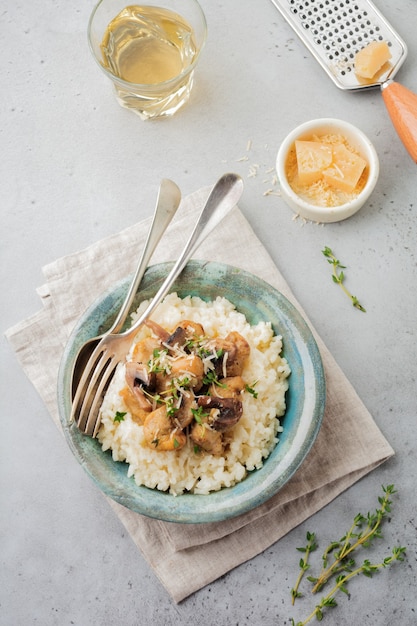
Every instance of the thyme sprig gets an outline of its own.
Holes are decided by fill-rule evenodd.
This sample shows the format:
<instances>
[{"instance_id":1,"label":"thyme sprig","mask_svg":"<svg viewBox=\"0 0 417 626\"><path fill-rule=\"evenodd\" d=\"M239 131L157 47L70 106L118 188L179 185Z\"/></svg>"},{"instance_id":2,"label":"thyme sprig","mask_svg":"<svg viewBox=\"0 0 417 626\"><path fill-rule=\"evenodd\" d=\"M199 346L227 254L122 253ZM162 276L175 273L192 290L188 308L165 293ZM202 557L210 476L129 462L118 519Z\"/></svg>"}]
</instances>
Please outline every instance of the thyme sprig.
<instances>
[{"instance_id":1,"label":"thyme sprig","mask_svg":"<svg viewBox=\"0 0 417 626\"><path fill-rule=\"evenodd\" d=\"M373 514L369 513L365 516L360 513L355 517L350 528L340 540L331 542L324 551L322 557L322 569L318 577L308 576L307 580L313 583L312 593L318 593L331 579L335 579L334 585L315 607L308 617L303 621L296 622L291 618L291 626L305 626L314 618L321 622L323 615L323 609L336 607L337 603L334 597L339 591L348 595L347 584L352 578L361 574L370 578L378 571L389 566L395 562L404 560L406 548L399 546L393 548L391 554L385 557L381 562L373 563L366 558L361 565L357 566L353 557L353 553L360 548L367 548L371 546L374 539L382 539L381 526L382 522L391 510L391 495L397 492L392 484L386 487L382 486L383 495L378 498L379 506ZM301 594L298 589L305 572L309 569L308 556L316 547L315 533L307 533L307 547L297 549L306 553L306 557L300 560L300 572L295 585L291 591L292 605Z\"/></svg>"},{"instance_id":2,"label":"thyme sprig","mask_svg":"<svg viewBox=\"0 0 417 626\"><path fill-rule=\"evenodd\" d=\"M361 546L365 548L369 547L374 539L378 538L382 538L381 529L381 522L391 510L391 503L390 496L396 492L393 484L382 488L384 495L377 498L380 506L372 515L369 511L366 517L360 513L356 515L351 526L345 535L338 541L331 542L324 552L322 558L324 567L317 578L309 577L310 582L315 583L312 590L313 594L320 590L332 575L347 568L354 567L354 561L347 559L355 550ZM333 562L328 566L328 561L330 554L333 554Z\"/></svg>"},{"instance_id":3,"label":"thyme sprig","mask_svg":"<svg viewBox=\"0 0 417 626\"><path fill-rule=\"evenodd\" d=\"M355 569L345 574L341 574L336 577L335 584L331 590L321 600L307 618L303 621L296 622L292 619L292 626L304 626L310 622L314 617L320 622L323 617L323 609L336 607L337 603L334 597L339 591L349 595L347 587L347 582L355 576L362 574L370 578L379 570L387 567L395 561L404 561L406 547L394 547L391 554L383 559L380 563L372 564L368 559L364 560L363 564Z\"/></svg>"},{"instance_id":4,"label":"thyme sprig","mask_svg":"<svg viewBox=\"0 0 417 626\"><path fill-rule=\"evenodd\" d=\"M308 561L310 553L316 550L317 546L314 533L307 532L306 536L307 542L307 546L297 548L297 550L304 553L305 557L300 559L299 563L300 571L294 586L291 590L292 599L292 603L294 606L295 599L301 597L302 595L298 590L302 579L305 573L310 567Z\"/></svg>"},{"instance_id":5,"label":"thyme sprig","mask_svg":"<svg viewBox=\"0 0 417 626\"><path fill-rule=\"evenodd\" d=\"M344 283L345 278L344 269L346 269L346 266L342 265L340 261L336 257L333 252L330 248L326 246L322 251L323 255L327 258L328 263L332 265L332 278L335 283L340 285L345 294L349 297L354 307L358 309L363 312L366 312L366 310L359 301L357 297L353 295L346 287Z\"/></svg>"}]
</instances>

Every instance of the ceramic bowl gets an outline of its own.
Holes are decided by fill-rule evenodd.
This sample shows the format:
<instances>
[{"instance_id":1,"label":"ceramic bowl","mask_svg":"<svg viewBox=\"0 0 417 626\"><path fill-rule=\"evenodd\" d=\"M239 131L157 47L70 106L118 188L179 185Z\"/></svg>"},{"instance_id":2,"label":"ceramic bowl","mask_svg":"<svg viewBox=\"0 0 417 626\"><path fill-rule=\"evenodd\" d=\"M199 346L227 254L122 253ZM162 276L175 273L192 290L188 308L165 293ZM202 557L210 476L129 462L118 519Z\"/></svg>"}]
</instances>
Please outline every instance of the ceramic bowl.
<instances>
[{"instance_id":1,"label":"ceramic bowl","mask_svg":"<svg viewBox=\"0 0 417 626\"><path fill-rule=\"evenodd\" d=\"M128 464L113 461L110 452L103 452L98 441L82 434L69 420L71 404L70 393L71 374L76 354L85 340L102 332L109 327L123 300L130 282L130 276L99 298L83 316L72 333L63 355L58 380L58 396L60 416L66 439L73 453L90 477L105 494L126 507L144 515L166 521L185 523L216 522L242 514L265 502L282 488L301 465L313 444L321 425L325 402L325 380L319 350L308 326L293 305L280 293L268 284L247 272L223 264L200 261L190 261L172 289L181 297L197 295L206 300L211 300L218 296L226 297L244 314L250 323L255 324L262 320L271 322L276 334L281 334L283 339L283 353L291 368L289 387L286 398L287 410L281 421L283 429L276 447L260 469L250 472L243 481L232 487L205 495L184 494L176 496L136 485L133 479L127 477ZM148 267L133 308L136 309L140 301L152 297L173 265L169 263Z\"/></svg>"},{"instance_id":2,"label":"ceramic bowl","mask_svg":"<svg viewBox=\"0 0 417 626\"><path fill-rule=\"evenodd\" d=\"M373 145L363 132L351 124L341 120L329 118L325 118L305 122L289 133L282 143L279 149L276 162L276 169L281 191L281 195L284 200L295 213L309 220L324 223L337 222L348 218L360 210L369 198L375 187L379 174L379 162L377 154ZM309 140L314 135L323 135L328 134L339 134L345 137L349 142L367 162L368 174L366 183L362 190L353 200L335 207L318 206L310 203L295 193L288 181L286 170L286 164L289 152L294 146L295 140Z\"/></svg>"}]
</instances>

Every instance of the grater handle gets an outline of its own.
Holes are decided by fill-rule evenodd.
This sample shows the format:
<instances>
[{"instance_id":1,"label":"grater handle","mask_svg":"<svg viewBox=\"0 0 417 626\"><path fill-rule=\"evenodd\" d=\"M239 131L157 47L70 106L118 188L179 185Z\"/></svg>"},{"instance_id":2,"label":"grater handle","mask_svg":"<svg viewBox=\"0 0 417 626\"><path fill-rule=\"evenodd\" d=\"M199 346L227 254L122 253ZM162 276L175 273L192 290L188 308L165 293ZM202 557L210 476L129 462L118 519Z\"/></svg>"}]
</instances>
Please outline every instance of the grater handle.
<instances>
[{"instance_id":1,"label":"grater handle","mask_svg":"<svg viewBox=\"0 0 417 626\"><path fill-rule=\"evenodd\" d=\"M394 126L400 138L414 161L417 163L417 95L412 92L402 85L392 80L383 83L381 87L383 99Z\"/></svg>"}]
</instances>

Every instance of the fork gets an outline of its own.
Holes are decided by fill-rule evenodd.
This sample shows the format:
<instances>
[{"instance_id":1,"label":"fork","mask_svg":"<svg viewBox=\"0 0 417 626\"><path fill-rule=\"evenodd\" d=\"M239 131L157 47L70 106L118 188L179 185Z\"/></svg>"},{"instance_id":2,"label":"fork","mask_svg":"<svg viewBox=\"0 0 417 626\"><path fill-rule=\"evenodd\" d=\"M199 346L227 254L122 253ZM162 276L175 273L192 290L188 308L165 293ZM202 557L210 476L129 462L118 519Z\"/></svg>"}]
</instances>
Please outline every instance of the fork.
<instances>
[{"instance_id":1,"label":"fork","mask_svg":"<svg viewBox=\"0 0 417 626\"><path fill-rule=\"evenodd\" d=\"M123 303L111 327L105 333L87 340L80 348L75 358L72 372L71 397L74 398L83 370L94 350L104 335L119 333L122 329L146 269L156 247L180 205L181 193L177 185L171 180L165 178L161 180L151 225L149 229L143 250L130 286Z\"/></svg>"},{"instance_id":2,"label":"fork","mask_svg":"<svg viewBox=\"0 0 417 626\"><path fill-rule=\"evenodd\" d=\"M196 224L180 256L156 294L146 309L129 330L119 334L109 333L103 336L90 358L81 375L74 395L70 420L74 421L82 433L94 438L97 434L101 421L100 408L102 400L113 377L118 364L124 360L133 340L139 329L148 319L157 306L169 291L175 281L180 274L195 251L209 234L213 230L238 202L243 190L243 181L237 174L227 173L220 178L213 188L200 214Z\"/></svg>"}]
</instances>

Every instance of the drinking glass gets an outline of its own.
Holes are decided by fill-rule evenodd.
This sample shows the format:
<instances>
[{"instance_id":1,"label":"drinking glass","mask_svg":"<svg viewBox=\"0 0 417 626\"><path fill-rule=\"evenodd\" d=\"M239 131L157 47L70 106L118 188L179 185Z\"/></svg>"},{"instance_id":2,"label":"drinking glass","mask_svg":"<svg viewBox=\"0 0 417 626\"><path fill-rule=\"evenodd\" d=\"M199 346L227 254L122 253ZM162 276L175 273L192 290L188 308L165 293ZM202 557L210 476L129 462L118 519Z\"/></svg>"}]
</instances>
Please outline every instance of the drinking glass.
<instances>
[{"instance_id":1,"label":"drinking glass","mask_svg":"<svg viewBox=\"0 0 417 626\"><path fill-rule=\"evenodd\" d=\"M101 0L92 11L88 26L88 37L90 49L101 70L112 81L119 104L133 111L145 120L172 115L186 103L192 90L195 70L207 37L207 26L205 16L197 0L145 0L141 5L127 4L127 0Z\"/></svg>"}]
</instances>

